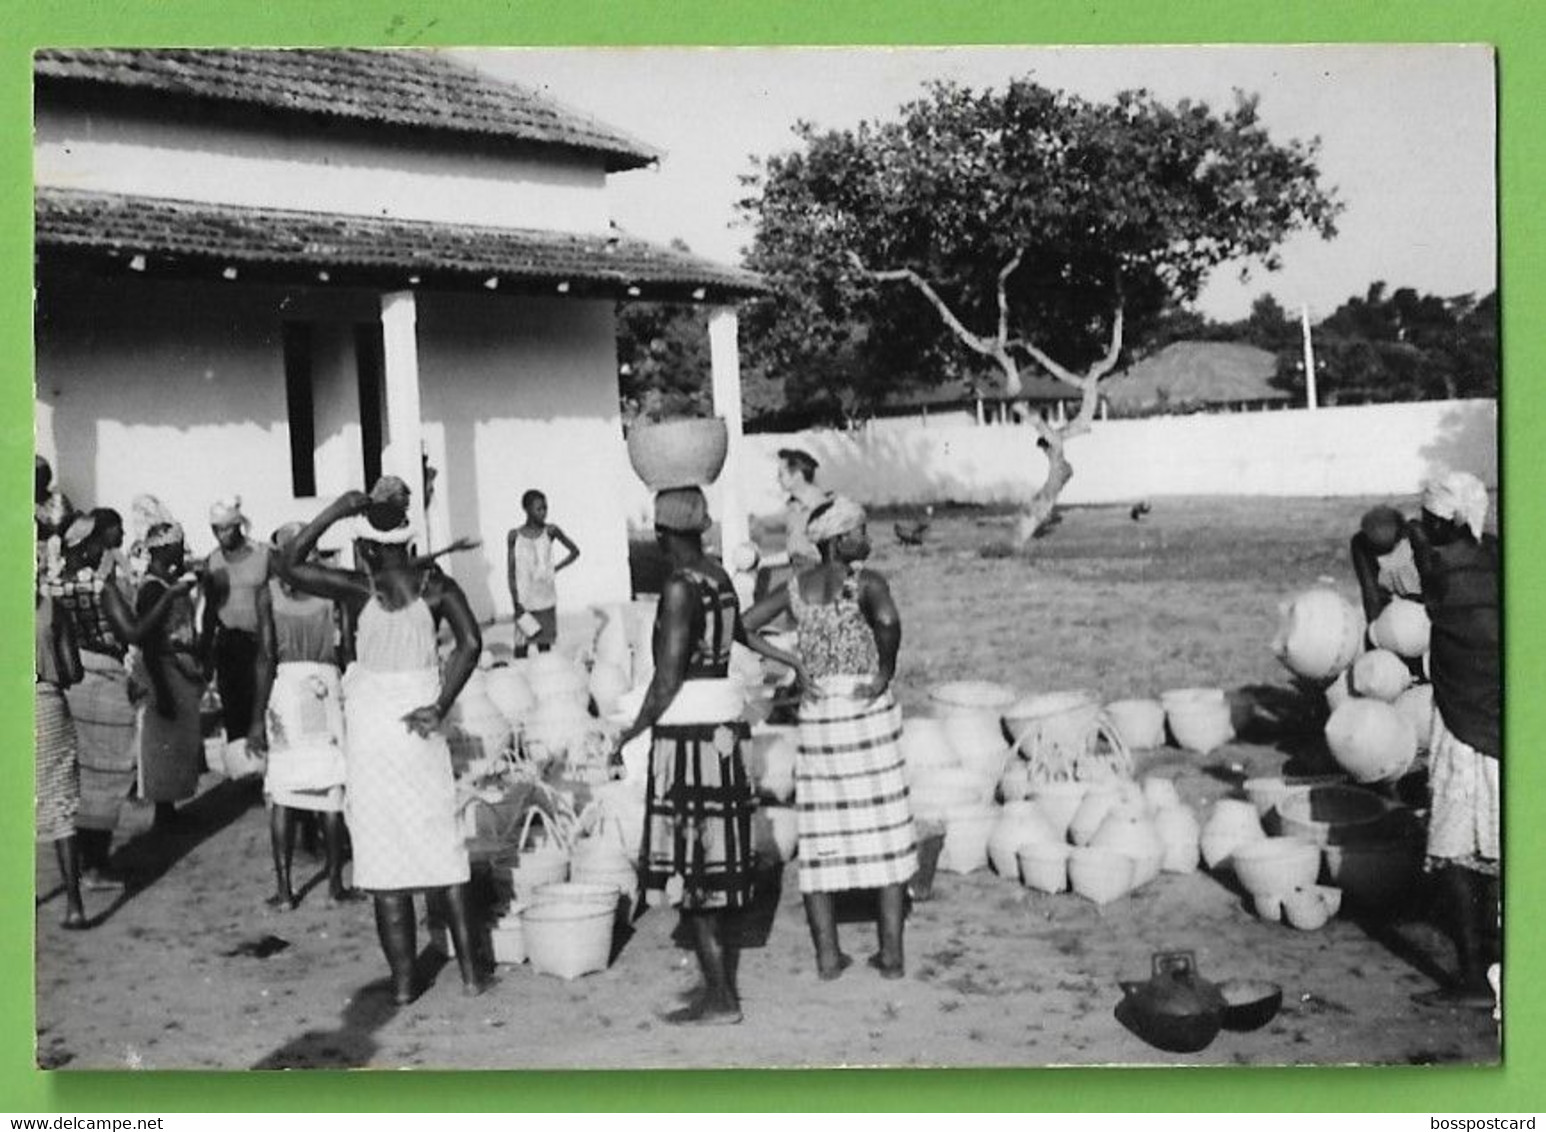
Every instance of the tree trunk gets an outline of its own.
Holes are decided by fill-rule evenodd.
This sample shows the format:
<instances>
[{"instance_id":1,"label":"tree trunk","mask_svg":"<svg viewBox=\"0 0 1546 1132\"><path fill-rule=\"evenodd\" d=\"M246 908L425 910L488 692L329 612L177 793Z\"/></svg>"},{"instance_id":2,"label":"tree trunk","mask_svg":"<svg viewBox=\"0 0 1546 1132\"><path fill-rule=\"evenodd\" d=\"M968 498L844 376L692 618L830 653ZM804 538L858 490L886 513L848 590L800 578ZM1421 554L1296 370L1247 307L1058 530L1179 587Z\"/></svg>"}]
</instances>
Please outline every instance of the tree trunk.
<instances>
[{"instance_id":1,"label":"tree trunk","mask_svg":"<svg viewBox=\"0 0 1546 1132\"><path fill-rule=\"evenodd\" d=\"M1040 437L1038 443L1045 453L1048 464L1048 473L1042 485L1022 510L1016 524L1016 548L1023 552L1034 538L1049 526L1055 513L1058 498L1072 477L1074 470L1064 454L1064 438L1061 431L1054 431Z\"/></svg>"}]
</instances>

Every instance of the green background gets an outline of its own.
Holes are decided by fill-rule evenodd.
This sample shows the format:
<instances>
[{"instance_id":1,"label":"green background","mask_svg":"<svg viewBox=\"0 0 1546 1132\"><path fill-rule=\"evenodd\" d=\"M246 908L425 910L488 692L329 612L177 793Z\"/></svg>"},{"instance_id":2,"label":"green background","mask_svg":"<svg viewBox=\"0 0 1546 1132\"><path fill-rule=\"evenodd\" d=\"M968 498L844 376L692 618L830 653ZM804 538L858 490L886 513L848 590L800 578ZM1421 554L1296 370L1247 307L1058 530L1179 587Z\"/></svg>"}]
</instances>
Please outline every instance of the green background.
<instances>
[{"instance_id":1,"label":"green background","mask_svg":"<svg viewBox=\"0 0 1546 1132\"><path fill-rule=\"evenodd\" d=\"M0 138L6 175L0 185L0 350L8 367L0 395L0 457L13 480L17 510L1 515L0 618L18 629L0 635L0 671L9 674L0 719L11 766L0 781L8 820L0 823L0 876L4 876L0 967L0 1111L128 1112L250 1110L798 1109L1311 1110L1516 1111L1546 1108L1543 934L1534 919L1546 827L1529 809L1542 796L1531 751L1546 728L1545 656L1525 627L1542 624L1541 533L1527 524L1534 490L1542 485L1540 454L1546 398L1528 389L1543 360L1542 190L1546 160L1540 123L1546 109L1546 27L1541 0L1047 0L1040 2L685 0L452 0L438 7L397 0L113 3L10 0L0 54ZM31 439L30 49L40 45L473 45L1158 43L1329 42L1490 42L1499 48L1500 142L1504 357L1504 528L1507 534L1508 956L1505 1068L1285 1069L539 1073L43 1073L33 1070L30 711L25 685L30 554L23 497Z\"/></svg>"}]
</instances>

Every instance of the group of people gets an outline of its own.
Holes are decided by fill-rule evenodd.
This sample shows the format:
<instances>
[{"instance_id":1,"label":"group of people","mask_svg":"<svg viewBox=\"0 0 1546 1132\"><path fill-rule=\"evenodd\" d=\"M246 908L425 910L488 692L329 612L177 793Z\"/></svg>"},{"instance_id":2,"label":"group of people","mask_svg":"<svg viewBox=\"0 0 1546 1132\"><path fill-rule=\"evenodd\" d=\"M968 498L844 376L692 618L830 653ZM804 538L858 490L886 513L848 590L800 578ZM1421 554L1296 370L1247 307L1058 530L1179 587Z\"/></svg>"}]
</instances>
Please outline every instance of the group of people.
<instances>
[{"instance_id":1,"label":"group of people","mask_svg":"<svg viewBox=\"0 0 1546 1132\"><path fill-rule=\"evenodd\" d=\"M37 494L37 817L40 837L55 843L67 893L66 928L88 924L79 888L114 886L106 858L121 805L133 792L156 805L158 827L176 824L176 803L193 795L200 768L200 703L213 676L228 740L266 754L277 908L295 905L290 863L299 816L322 815L331 899L345 901L369 892L396 1002L417 997L415 894L423 892L450 928L466 993L481 994L491 982L474 941L469 858L456 813L452 764L442 725L482 653L481 631L460 587L415 548L408 487L393 476L338 498L308 523L281 527L267 545L252 541L237 499L219 502L209 516L218 549L190 573L182 528L149 500L128 556L122 520L110 513L77 514L51 487L51 471L39 460ZM730 575L703 543L712 519L700 488L664 490L653 499L655 535L668 563L653 630L653 673L636 717L616 738L614 763L634 737L651 733L641 860L644 882L678 908L697 955L702 986L668 1022L725 1025L742 1019L728 919L754 901L753 794L741 752L749 734L728 672L735 643L793 670L801 692L796 786L800 887L820 980L837 979L852 964L839 939L834 898L845 890L875 890L878 946L868 963L884 978L903 976L906 885L917 869L915 838L900 750L901 716L893 692L902 623L885 578L870 568L866 513L855 501L816 488L809 454L780 455L792 517L788 579L743 611ZM1351 552L1371 618L1395 595L1424 601L1432 623L1431 672L1437 709L1432 740L1429 860L1439 869L1459 952L1460 974L1433 1001L1492 1001L1485 971L1496 958L1498 931L1500 670L1496 538L1483 530L1489 499L1479 480L1459 473L1428 484L1416 521L1385 507L1366 516ZM578 557L578 547L548 520L545 497L527 492L524 523L507 540L518 649L553 647L553 575ZM326 564L316 549L331 528L351 524L356 566ZM355 890L343 884L346 813ZM792 620L793 637L771 638L761 630Z\"/></svg>"},{"instance_id":2,"label":"group of people","mask_svg":"<svg viewBox=\"0 0 1546 1132\"><path fill-rule=\"evenodd\" d=\"M1496 1000L1487 972L1500 958L1501 760L1501 638L1499 584L1500 552L1496 536L1486 530L1490 499L1483 483L1470 473L1456 472L1431 480L1422 491L1419 517L1410 520L1388 505L1369 510L1352 540L1351 555L1366 614L1372 622L1396 598L1423 603L1432 626L1428 664L1435 708L1429 744L1430 805L1427 854L1457 953L1457 973L1448 985L1417 997L1426 1004L1491 1007Z\"/></svg>"}]
</instances>

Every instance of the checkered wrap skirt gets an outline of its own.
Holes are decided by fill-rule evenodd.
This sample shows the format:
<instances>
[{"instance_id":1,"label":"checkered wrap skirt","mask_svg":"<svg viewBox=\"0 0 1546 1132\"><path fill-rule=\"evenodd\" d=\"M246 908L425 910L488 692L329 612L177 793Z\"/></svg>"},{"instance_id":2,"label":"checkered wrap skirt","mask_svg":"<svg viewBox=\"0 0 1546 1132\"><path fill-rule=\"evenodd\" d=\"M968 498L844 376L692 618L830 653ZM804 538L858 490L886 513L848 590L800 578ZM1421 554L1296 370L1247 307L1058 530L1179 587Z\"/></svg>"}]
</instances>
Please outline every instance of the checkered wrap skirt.
<instances>
[{"instance_id":1,"label":"checkered wrap skirt","mask_svg":"<svg viewBox=\"0 0 1546 1132\"><path fill-rule=\"evenodd\" d=\"M799 752L796 764L796 800L801 892L828 892L906 883L916 871L915 837L900 749L901 711L889 693L869 704L836 695L802 706L799 723Z\"/></svg>"},{"instance_id":2,"label":"checkered wrap skirt","mask_svg":"<svg viewBox=\"0 0 1546 1132\"><path fill-rule=\"evenodd\" d=\"M668 902L687 910L728 910L742 908L751 903L753 883L752 793L740 750L748 730L743 722L669 725L658 724L653 728L643 851L645 887L665 891Z\"/></svg>"}]
</instances>

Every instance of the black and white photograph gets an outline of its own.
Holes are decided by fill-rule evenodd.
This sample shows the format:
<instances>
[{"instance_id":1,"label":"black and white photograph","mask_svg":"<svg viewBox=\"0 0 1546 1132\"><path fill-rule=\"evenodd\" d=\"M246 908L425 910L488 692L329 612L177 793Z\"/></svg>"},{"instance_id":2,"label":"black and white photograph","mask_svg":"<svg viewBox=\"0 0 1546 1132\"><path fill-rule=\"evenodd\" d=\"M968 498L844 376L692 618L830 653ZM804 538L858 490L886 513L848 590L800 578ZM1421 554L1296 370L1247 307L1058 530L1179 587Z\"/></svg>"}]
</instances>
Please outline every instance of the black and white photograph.
<instances>
[{"instance_id":1,"label":"black and white photograph","mask_svg":"<svg viewBox=\"0 0 1546 1132\"><path fill-rule=\"evenodd\" d=\"M36 1066L51 1070L556 1069L1500 1064L1503 1058L1498 235L1495 51L1484 44L861 48L41 48L34 53Z\"/></svg>"}]
</instances>

